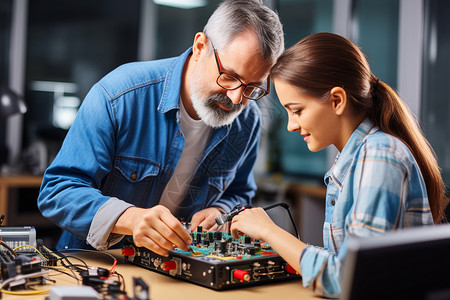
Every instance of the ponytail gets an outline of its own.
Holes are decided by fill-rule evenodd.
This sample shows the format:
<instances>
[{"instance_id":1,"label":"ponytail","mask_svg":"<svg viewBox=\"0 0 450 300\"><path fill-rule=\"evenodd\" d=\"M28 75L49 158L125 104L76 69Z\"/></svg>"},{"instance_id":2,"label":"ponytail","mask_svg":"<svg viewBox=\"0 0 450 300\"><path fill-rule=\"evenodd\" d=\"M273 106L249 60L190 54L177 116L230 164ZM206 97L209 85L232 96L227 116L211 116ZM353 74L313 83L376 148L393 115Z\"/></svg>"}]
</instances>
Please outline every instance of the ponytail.
<instances>
[{"instance_id":1,"label":"ponytail","mask_svg":"<svg viewBox=\"0 0 450 300\"><path fill-rule=\"evenodd\" d=\"M406 144L412 153L418 164L426 186L429 203L433 217L434 223L439 223L444 219L445 197L445 187L441 175L435 152L429 144L413 115L395 91L388 85L383 82L376 79L372 85L373 108L368 111L368 118L384 132L396 137Z\"/></svg>"}]
</instances>

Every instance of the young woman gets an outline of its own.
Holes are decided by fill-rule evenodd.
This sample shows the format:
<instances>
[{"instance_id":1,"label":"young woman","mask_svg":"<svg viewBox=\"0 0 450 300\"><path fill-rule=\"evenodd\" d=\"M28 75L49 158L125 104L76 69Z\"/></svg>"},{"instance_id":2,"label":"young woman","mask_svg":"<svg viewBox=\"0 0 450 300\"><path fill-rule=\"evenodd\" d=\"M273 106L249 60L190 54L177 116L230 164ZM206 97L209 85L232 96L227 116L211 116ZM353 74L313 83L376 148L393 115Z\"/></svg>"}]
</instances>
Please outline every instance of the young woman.
<instances>
[{"instance_id":1,"label":"young woman","mask_svg":"<svg viewBox=\"0 0 450 300\"><path fill-rule=\"evenodd\" d=\"M318 295L329 297L340 297L340 275L342 263L346 253L346 242L349 237L361 237L381 234L388 231L406 227L429 225L440 222L443 218L444 200L444 186L434 152L423 135L414 118L393 89L373 75L363 54L357 46L341 36L329 33L318 33L305 38L282 54L270 72L281 103L289 115L288 131L298 131L312 152L334 145L339 151L335 162L324 178L327 189L325 219L323 231L324 248L318 247L304 243L274 224L261 208L247 209L232 219L231 232L236 238L239 231L265 241L302 275L303 285L313 288Z\"/></svg>"}]
</instances>

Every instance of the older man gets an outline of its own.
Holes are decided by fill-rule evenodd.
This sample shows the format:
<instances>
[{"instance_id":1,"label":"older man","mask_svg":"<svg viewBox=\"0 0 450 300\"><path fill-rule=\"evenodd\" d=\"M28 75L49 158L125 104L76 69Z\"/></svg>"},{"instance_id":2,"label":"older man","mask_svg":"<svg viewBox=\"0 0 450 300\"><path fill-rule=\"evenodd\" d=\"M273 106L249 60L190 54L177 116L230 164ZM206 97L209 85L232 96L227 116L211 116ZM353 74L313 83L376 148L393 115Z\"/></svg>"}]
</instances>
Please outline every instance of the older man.
<instances>
[{"instance_id":1,"label":"older man","mask_svg":"<svg viewBox=\"0 0 450 300\"><path fill-rule=\"evenodd\" d=\"M212 227L217 216L238 204L245 205L250 203L256 188L252 172L257 153L260 122L260 114L255 101L269 93L269 70L284 49L282 25L274 12L256 0L229 0L223 2L211 16L203 31L195 35L193 46L178 57L156 61L132 63L121 66L100 80L87 95L59 153L45 174L38 201L41 212L65 230L56 248L68 247L105 249L119 242L126 235L132 235L137 246L144 246L163 256L175 246L185 250L191 242L191 237L176 217L190 219L193 227L200 225L207 229Z\"/></svg>"}]
</instances>

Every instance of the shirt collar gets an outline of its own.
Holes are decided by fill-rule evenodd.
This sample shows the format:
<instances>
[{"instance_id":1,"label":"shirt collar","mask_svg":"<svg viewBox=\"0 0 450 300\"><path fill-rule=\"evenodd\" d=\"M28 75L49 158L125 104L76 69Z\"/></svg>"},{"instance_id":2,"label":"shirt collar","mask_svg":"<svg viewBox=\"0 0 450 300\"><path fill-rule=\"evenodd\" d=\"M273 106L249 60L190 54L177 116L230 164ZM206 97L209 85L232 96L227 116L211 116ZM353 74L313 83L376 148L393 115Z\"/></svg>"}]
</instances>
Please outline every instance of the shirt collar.
<instances>
[{"instance_id":1,"label":"shirt collar","mask_svg":"<svg viewBox=\"0 0 450 300\"><path fill-rule=\"evenodd\" d=\"M368 118L365 118L355 130L352 134L347 142L341 152L337 154L335 161L333 165L329 171L325 175L324 180L326 184L331 180L338 186L339 190L342 190L342 183L351 165L355 155L355 153L359 148L362 143L367 136L379 130Z\"/></svg>"},{"instance_id":2,"label":"shirt collar","mask_svg":"<svg viewBox=\"0 0 450 300\"><path fill-rule=\"evenodd\" d=\"M170 67L166 75L164 85L163 91L159 105L158 110L163 113L167 112L173 109L179 109L180 94L182 73L187 57L192 53L192 47L189 47L184 53L177 57L174 63Z\"/></svg>"}]
</instances>

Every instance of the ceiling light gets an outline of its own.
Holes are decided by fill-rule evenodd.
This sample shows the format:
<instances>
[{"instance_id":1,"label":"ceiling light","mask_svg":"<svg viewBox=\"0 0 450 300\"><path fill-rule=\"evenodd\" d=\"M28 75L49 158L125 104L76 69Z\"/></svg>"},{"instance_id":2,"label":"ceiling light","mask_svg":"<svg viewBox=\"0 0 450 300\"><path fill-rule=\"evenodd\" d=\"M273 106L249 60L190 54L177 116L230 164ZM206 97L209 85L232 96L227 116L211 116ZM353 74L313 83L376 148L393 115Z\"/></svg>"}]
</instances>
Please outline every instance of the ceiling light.
<instances>
[{"instance_id":1,"label":"ceiling light","mask_svg":"<svg viewBox=\"0 0 450 300\"><path fill-rule=\"evenodd\" d=\"M154 3L160 5L170 6L184 9L188 9L201 7L206 6L207 2L207 0L153 0Z\"/></svg>"}]
</instances>

